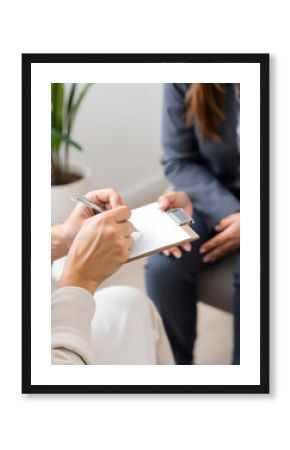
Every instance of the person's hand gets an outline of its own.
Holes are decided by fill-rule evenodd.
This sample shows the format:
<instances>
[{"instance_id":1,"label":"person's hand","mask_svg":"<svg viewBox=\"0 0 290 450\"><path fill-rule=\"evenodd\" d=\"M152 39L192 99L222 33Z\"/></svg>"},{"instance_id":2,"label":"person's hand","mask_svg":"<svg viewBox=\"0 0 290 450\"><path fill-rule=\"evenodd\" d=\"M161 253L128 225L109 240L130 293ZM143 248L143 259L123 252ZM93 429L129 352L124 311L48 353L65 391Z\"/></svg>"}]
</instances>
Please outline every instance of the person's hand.
<instances>
[{"instance_id":1,"label":"person's hand","mask_svg":"<svg viewBox=\"0 0 290 450\"><path fill-rule=\"evenodd\" d=\"M187 193L179 191L181 192L171 192L163 195L159 197L158 202L161 210L165 211L172 208L181 208L192 218L193 208L192 202ZM181 248L186 251L191 251L191 245L188 241L188 243L183 244L179 247L175 246L163 251L166 256L172 255L176 258L181 258L182 254Z\"/></svg>"},{"instance_id":2,"label":"person's hand","mask_svg":"<svg viewBox=\"0 0 290 450\"><path fill-rule=\"evenodd\" d=\"M66 247L68 251L76 235L86 220L95 215L93 210L78 202L71 214L68 218L62 225L62 229ZM120 195L113 187L109 189L104 189L92 191L86 194L85 196L92 201L97 203L104 208L108 210L123 205L123 201Z\"/></svg>"},{"instance_id":3,"label":"person's hand","mask_svg":"<svg viewBox=\"0 0 290 450\"><path fill-rule=\"evenodd\" d=\"M219 259L225 255L240 247L240 213L238 212L232 214L221 220L215 228L217 234L212 238L203 244L200 248L200 252L203 256L203 262L213 262Z\"/></svg>"},{"instance_id":4,"label":"person's hand","mask_svg":"<svg viewBox=\"0 0 290 450\"><path fill-rule=\"evenodd\" d=\"M106 212L105 212L87 219L76 236L69 251L60 282L60 287L69 286L74 286L83 287L93 294L97 288L105 279L111 275L123 264L128 260L129 251L133 245L133 240L130 236L133 231L133 226L128 220L131 214L129 208L125 206L121 206Z\"/></svg>"}]
</instances>

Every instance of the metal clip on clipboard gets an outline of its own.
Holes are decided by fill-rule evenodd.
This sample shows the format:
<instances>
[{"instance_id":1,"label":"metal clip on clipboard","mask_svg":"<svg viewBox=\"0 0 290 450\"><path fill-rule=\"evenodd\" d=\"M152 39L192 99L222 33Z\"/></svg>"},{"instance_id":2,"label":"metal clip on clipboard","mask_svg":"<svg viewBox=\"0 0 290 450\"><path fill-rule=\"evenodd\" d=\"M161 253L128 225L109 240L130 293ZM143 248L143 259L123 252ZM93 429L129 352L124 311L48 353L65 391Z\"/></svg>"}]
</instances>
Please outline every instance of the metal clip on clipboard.
<instances>
[{"instance_id":1,"label":"metal clip on clipboard","mask_svg":"<svg viewBox=\"0 0 290 450\"><path fill-rule=\"evenodd\" d=\"M194 230L191 226L194 222L194 221L183 209L179 208L175 208L167 211L167 213L177 225L181 226L187 233L191 238L192 241L199 239L199 236Z\"/></svg>"},{"instance_id":2,"label":"metal clip on clipboard","mask_svg":"<svg viewBox=\"0 0 290 450\"><path fill-rule=\"evenodd\" d=\"M183 209L178 208L174 208L167 211L167 214L180 226L189 225L195 222L194 221L187 213L185 213Z\"/></svg>"}]
</instances>

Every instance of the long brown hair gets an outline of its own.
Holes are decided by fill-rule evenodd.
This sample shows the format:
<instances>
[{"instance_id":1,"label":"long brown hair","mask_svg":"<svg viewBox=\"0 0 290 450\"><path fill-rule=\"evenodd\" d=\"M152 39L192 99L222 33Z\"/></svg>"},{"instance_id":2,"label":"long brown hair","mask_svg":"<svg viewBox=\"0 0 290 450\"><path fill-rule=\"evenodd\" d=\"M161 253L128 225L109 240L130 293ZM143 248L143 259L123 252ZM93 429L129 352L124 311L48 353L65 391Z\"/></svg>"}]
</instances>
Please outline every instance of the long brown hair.
<instances>
[{"instance_id":1,"label":"long brown hair","mask_svg":"<svg viewBox=\"0 0 290 450\"><path fill-rule=\"evenodd\" d=\"M196 122L204 138L207 139L212 138L221 141L221 126L225 118L224 107L225 85L221 83L194 83L189 86L186 96L186 124L191 127L194 120Z\"/></svg>"}]
</instances>

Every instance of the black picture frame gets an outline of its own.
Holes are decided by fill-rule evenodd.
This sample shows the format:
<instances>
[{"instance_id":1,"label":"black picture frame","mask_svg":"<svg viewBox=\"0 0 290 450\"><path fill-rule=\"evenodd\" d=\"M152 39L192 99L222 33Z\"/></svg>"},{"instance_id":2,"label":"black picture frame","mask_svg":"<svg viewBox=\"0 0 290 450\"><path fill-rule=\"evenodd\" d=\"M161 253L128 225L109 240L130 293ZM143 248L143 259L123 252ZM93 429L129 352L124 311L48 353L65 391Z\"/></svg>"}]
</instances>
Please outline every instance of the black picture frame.
<instances>
[{"instance_id":1,"label":"black picture frame","mask_svg":"<svg viewBox=\"0 0 290 450\"><path fill-rule=\"evenodd\" d=\"M123 393L138 394L230 394L234 393L243 394L269 393L269 58L269 54L228 54L22 54L22 206L22 393L36 393L116 394ZM260 183L260 313L260 383L256 385L91 385L32 385L31 380L31 67L33 63L154 63L254 63L260 65L260 150Z\"/></svg>"}]
</instances>

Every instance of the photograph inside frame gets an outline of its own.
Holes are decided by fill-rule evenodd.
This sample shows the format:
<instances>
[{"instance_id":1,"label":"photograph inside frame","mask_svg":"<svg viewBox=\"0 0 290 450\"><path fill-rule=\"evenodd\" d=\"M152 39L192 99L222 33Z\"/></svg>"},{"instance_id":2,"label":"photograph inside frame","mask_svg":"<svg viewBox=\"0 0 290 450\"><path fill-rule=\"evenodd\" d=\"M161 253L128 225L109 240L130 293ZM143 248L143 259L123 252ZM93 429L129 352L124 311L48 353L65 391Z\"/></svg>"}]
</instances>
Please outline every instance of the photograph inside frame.
<instances>
[{"instance_id":1,"label":"photograph inside frame","mask_svg":"<svg viewBox=\"0 0 290 450\"><path fill-rule=\"evenodd\" d=\"M51 83L51 225L52 291L51 364L56 365L240 365L240 83L168 83L164 84L126 83L91 84Z\"/></svg>"}]
</instances>

